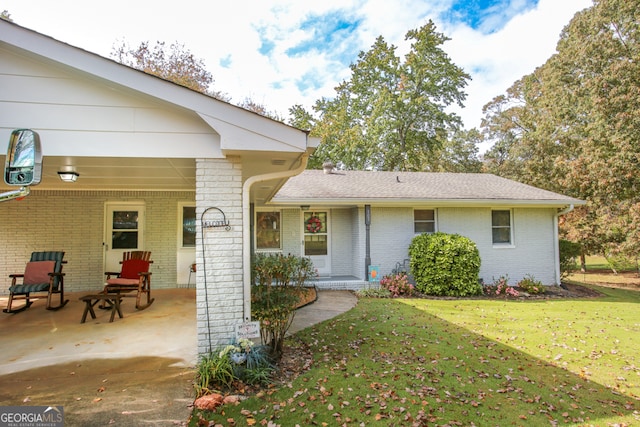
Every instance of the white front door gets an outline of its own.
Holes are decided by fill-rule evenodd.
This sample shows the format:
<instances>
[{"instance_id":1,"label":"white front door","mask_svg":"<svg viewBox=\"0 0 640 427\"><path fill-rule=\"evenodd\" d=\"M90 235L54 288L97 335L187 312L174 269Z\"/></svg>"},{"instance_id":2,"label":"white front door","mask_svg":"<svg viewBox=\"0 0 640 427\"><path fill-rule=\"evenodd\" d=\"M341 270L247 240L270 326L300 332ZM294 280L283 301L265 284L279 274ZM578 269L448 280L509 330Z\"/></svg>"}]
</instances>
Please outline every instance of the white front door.
<instances>
[{"instance_id":1,"label":"white front door","mask_svg":"<svg viewBox=\"0 0 640 427\"><path fill-rule=\"evenodd\" d=\"M108 202L105 206L105 225L104 248L105 252L104 271L120 271L121 268L120 263L124 252L139 250L144 250L144 221L145 207L144 203L137 202L133 203L115 203Z\"/></svg>"},{"instance_id":2,"label":"white front door","mask_svg":"<svg viewBox=\"0 0 640 427\"><path fill-rule=\"evenodd\" d=\"M303 235L303 254L311 259L320 276L329 276L331 272L329 221L329 211L302 211Z\"/></svg>"}]
</instances>

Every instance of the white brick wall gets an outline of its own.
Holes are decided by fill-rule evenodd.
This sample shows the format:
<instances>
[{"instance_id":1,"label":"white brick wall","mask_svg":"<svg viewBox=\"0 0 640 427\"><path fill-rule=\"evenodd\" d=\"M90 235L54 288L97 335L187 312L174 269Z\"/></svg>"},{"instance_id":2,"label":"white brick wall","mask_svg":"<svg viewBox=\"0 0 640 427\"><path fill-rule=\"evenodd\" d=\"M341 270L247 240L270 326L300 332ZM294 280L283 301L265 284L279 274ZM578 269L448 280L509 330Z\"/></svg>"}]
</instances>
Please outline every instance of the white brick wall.
<instances>
[{"instance_id":1,"label":"white brick wall","mask_svg":"<svg viewBox=\"0 0 640 427\"><path fill-rule=\"evenodd\" d=\"M348 209L331 209L330 214L331 252L331 268L333 276L342 275L350 275L352 271L352 260L351 256L353 252L353 241L351 233L352 215L352 210Z\"/></svg>"},{"instance_id":2,"label":"white brick wall","mask_svg":"<svg viewBox=\"0 0 640 427\"><path fill-rule=\"evenodd\" d=\"M221 209L230 225L230 230L216 227L204 229L202 234L200 221L196 221L197 230L196 245L197 273L197 337L199 353L206 353L233 340L235 333L235 325L243 321L243 299L242 175L241 162L236 158L210 160L196 159L196 217L205 221L222 221Z\"/></svg>"},{"instance_id":3,"label":"white brick wall","mask_svg":"<svg viewBox=\"0 0 640 427\"><path fill-rule=\"evenodd\" d=\"M413 232L413 208L372 208L371 217L371 264L379 267L379 271L381 275L390 274L395 267L397 262L401 262L408 257L408 248L414 235Z\"/></svg>"},{"instance_id":4,"label":"white brick wall","mask_svg":"<svg viewBox=\"0 0 640 427\"><path fill-rule=\"evenodd\" d=\"M72 292L102 290L104 283L103 251L104 229L104 207L106 201L126 201L135 200L144 202L146 207L145 249L152 251L152 289L172 288L176 286L177 207L178 201L194 201L194 192L135 192L83 191L51 191L34 188L29 196L20 201L13 201L0 204L0 240L3 246L0 257L0 295L8 295L9 274L22 273L32 251L65 250L65 291Z\"/></svg>"}]
</instances>

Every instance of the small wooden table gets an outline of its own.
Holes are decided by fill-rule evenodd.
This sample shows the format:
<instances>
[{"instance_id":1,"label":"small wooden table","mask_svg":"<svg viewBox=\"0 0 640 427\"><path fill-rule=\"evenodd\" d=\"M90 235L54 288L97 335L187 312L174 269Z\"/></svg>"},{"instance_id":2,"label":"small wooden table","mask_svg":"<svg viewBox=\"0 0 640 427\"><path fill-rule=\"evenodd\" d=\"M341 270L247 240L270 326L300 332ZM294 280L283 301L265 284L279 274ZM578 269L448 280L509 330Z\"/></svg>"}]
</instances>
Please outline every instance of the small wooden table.
<instances>
[{"instance_id":1,"label":"small wooden table","mask_svg":"<svg viewBox=\"0 0 640 427\"><path fill-rule=\"evenodd\" d=\"M98 294L91 294L80 297L80 300L85 302L85 307L81 321L81 323L85 323L88 312L91 314L92 319L96 319L96 315L93 307L99 302L102 301L110 307L111 312L110 323L114 320L117 311L119 318L123 318L123 316L120 305L122 296L118 293L100 293Z\"/></svg>"}]
</instances>

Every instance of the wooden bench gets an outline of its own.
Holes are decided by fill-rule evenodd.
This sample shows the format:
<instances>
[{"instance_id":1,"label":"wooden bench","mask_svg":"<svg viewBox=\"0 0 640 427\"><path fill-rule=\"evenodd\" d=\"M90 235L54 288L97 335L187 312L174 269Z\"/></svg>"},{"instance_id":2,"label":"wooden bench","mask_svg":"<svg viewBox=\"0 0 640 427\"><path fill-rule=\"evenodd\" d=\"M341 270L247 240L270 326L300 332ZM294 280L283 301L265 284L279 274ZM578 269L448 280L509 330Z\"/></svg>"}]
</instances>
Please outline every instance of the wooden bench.
<instances>
[{"instance_id":1,"label":"wooden bench","mask_svg":"<svg viewBox=\"0 0 640 427\"><path fill-rule=\"evenodd\" d=\"M117 311L119 318L123 318L123 316L120 305L122 296L118 293L101 293L97 294L93 294L80 297L80 300L85 302L85 307L81 321L81 323L85 323L88 312L91 314L92 319L96 319L96 315L94 309L94 307L98 302L103 301L111 311L110 322L113 322Z\"/></svg>"}]
</instances>

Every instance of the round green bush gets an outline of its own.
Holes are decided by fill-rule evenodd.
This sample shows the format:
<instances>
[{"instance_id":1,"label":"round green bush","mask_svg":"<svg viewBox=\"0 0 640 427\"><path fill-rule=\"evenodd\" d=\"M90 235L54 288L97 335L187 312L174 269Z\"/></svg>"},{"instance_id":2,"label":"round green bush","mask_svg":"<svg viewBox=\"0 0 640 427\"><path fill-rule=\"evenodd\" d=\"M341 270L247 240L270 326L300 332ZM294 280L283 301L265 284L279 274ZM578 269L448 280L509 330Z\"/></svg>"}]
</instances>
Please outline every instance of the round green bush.
<instances>
[{"instance_id":1,"label":"round green bush","mask_svg":"<svg viewBox=\"0 0 640 427\"><path fill-rule=\"evenodd\" d=\"M445 296L466 296L479 295L483 292L479 280L480 258L479 252L474 242L463 236L456 234L448 234L439 232L431 234L422 234L415 237L409 247L410 267L418 291L428 295Z\"/></svg>"}]
</instances>

